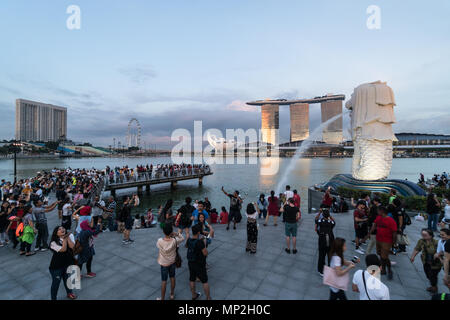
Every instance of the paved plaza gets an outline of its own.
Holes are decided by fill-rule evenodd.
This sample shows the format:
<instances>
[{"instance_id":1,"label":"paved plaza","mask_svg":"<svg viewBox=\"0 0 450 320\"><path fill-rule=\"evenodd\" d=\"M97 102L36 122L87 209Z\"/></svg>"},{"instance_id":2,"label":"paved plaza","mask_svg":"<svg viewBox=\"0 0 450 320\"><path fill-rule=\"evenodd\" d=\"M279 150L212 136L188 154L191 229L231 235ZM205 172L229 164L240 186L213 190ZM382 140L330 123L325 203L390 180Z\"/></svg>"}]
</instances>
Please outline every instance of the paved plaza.
<instances>
[{"instance_id":1,"label":"paved plaza","mask_svg":"<svg viewBox=\"0 0 450 320\"><path fill-rule=\"evenodd\" d=\"M263 299L326 300L329 296L329 289L322 284L322 279L317 272L317 236L314 231L314 214L303 214L298 233L298 253L294 255L285 253L284 223L264 227L260 221L257 253L253 256L245 252L246 238L246 222L241 223L236 230L226 230L224 225L214 225L216 232L215 237L208 249L210 253L207 260L211 267L208 272L212 298L241 300L252 299ZM132 237L136 243L129 245L122 245L122 236L115 232L104 232L95 239L95 253L92 270L98 274L96 278L82 279L82 289L74 291L80 299L156 299L160 294L160 267L156 261L157 255L156 240L163 234L160 228L133 230ZM19 256L18 251L3 246L0 250L0 299L49 299L51 280L48 268L52 252L39 252L32 257ZM391 299L431 299L425 290L429 285L423 271L419 256L413 265L409 262L409 256L425 222L414 222L407 229L407 233L412 241L412 245L408 247L408 255L402 254L391 258L398 263L393 267L394 279L390 282L383 275L383 281L390 288ZM334 215L337 223L335 235L347 239L348 243L347 259L355 255L354 246L350 241L354 235L351 212ZM179 249L183 260L182 268L177 270L176 299L190 299L186 250L184 246ZM57 212L48 213L50 234L57 222ZM358 294L352 292L350 286L346 296L352 300L358 299ZM65 299L65 291L61 283L59 298ZM440 291L444 290L441 271L439 282ZM200 282L196 288L202 291ZM361 267L365 266L362 256Z\"/></svg>"}]
</instances>

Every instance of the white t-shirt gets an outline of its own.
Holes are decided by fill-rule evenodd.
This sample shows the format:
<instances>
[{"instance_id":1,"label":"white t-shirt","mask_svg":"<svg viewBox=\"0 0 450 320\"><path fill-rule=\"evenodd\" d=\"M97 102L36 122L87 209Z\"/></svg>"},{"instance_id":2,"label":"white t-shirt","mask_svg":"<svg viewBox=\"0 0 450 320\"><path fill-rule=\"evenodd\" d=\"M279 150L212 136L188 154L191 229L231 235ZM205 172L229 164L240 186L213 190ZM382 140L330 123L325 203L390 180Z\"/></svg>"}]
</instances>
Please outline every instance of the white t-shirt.
<instances>
[{"instance_id":1,"label":"white t-shirt","mask_svg":"<svg viewBox=\"0 0 450 320\"><path fill-rule=\"evenodd\" d=\"M294 194L293 191L289 190L288 190L284 192L285 197L286 195L286 200L290 200L288 199L293 198Z\"/></svg>"},{"instance_id":2,"label":"white t-shirt","mask_svg":"<svg viewBox=\"0 0 450 320\"><path fill-rule=\"evenodd\" d=\"M339 256L335 255L333 255L330 262L330 266L333 270L334 269L339 266L341 267L342 265L342 260ZM335 293L339 292L340 289L336 288L330 286L331 291L333 291Z\"/></svg>"},{"instance_id":3,"label":"white t-shirt","mask_svg":"<svg viewBox=\"0 0 450 320\"><path fill-rule=\"evenodd\" d=\"M439 241L438 239L437 253L440 254L445 252L445 246L446 240L444 240L440 239Z\"/></svg>"},{"instance_id":4,"label":"white t-shirt","mask_svg":"<svg viewBox=\"0 0 450 320\"><path fill-rule=\"evenodd\" d=\"M450 205L448 204L446 204L445 209L445 213L444 217L446 220L446 222L450 222Z\"/></svg>"},{"instance_id":5,"label":"white t-shirt","mask_svg":"<svg viewBox=\"0 0 450 320\"><path fill-rule=\"evenodd\" d=\"M384 284L377 278L368 273L365 269L364 271L365 273L364 275L366 283L367 292L371 300L390 300L390 296L388 287ZM363 270L359 270L355 272L353 278L353 282L358 288L360 295L360 300L369 300L366 293L366 289L365 289L362 275Z\"/></svg>"},{"instance_id":6,"label":"white t-shirt","mask_svg":"<svg viewBox=\"0 0 450 320\"><path fill-rule=\"evenodd\" d=\"M66 203L66 205L65 203L62 209L62 215L64 216L68 216L72 215L71 205L70 203Z\"/></svg>"}]
</instances>

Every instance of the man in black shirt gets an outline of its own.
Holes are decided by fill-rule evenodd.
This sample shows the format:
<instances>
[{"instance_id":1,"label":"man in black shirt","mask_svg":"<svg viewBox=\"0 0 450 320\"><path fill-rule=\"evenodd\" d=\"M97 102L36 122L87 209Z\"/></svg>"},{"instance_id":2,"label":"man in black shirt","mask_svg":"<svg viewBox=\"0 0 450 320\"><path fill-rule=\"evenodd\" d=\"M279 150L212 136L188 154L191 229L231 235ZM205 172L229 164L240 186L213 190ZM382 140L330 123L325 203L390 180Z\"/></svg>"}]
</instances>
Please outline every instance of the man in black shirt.
<instances>
[{"instance_id":1,"label":"man in black shirt","mask_svg":"<svg viewBox=\"0 0 450 320\"><path fill-rule=\"evenodd\" d=\"M285 227L286 242L287 246L285 250L289 255L291 253L290 246L290 241L292 237L293 254L297 254L296 244L297 226L297 222L300 217L300 213L299 208L295 206L294 198L290 198L287 203L282 209Z\"/></svg>"},{"instance_id":2,"label":"man in black shirt","mask_svg":"<svg viewBox=\"0 0 450 320\"><path fill-rule=\"evenodd\" d=\"M188 243L187 257L190 276L189 275L191 294L192 292L192 300L196 300L201 294L200 292L196 292L195 283L197 278L202 282L204 291L206 296L206 300L211 300L207 274L206 267L206 258L208 254L205 244L199 237L202 227L200 224L195 224L197 225L192 226L192 237L188 239L187 245Z\"/></svg>"},{"instance_id":3,"label":"man in black shirt","mask_svg":"<svg viewBox=\"0 0 450 320\"><path fill-rule=\"evenodd\" d=\"M191 205L192 200L190 197L186 197L184 206L183 204L178 211L178 225L179 229L184 230L186 235L186 240L185 245L187 248L187 245L189 237L189 228L190 228L192 224L192 219L191 221L192 214L195 210L195 207Z\"/></svg>"},{"instance_id":4,"label":"man in black shirt","mask_svg":"<svg viewBox=\"0 0 450 320\"><path fill-rule=\"evenodd\" d=\"M222 186L222 190L225 195L230 198L230 207L228 220L228 224L226 229L229 230L230 223L233 219L234 224L233 229L236 229L236 224L240 222L242 217L241 213L240 212L242 205L243 200L240 198L239 193L240 192L236 191L232 194L227 194L229 193L225 192L223 187Z\"/></svg>"},{"instance_id":5,"label":"man in black shirt","mask_svg":"<svg viewBox=\"0 0 450 320\"><path fill-rule=\"evenodd\" d=\"M318 270L319 274L323 277L323 271L325 263L325 257L328 256L328 265L330 262L330 258L329 254L332 242L334 241L334 237L333 230L335 226L335 220L331 217L328 209L324 209L322 212L322 217L316 220L315 230L319 236L319 240L318 243L319 247Z\"/></svg>"}]
</instances>

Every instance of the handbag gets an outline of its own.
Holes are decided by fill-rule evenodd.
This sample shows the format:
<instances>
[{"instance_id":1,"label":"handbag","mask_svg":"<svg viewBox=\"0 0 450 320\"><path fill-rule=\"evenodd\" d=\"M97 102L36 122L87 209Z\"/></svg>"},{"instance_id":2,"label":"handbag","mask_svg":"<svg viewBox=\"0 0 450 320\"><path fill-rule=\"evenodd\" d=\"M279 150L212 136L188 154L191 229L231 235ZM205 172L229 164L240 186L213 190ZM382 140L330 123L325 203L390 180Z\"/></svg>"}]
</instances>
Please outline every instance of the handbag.
<instances>
[{"instance_id":1,"label":"handbag","mask_svg":"<svg viewBox=\"0 0 450 320\"><path fill-rule=\"evenodd\" d=\"M339 276L336 274L336 270L328 266L324 266L323 279L323 284L338 289L342 290L347 291L349 280L349 274L348 272L343 275L344 276Z\"/></svg>"},{"instance_id":2,"label":"handbag","mask_svg":"<svg viewBox=\"0 0 450 320\"><path fill-rule=\"evenodd\" d=\"M410 243L408 236L405 234L397 234L397 244L402 245L406 245L407 247Z\"/></svg>"},{"instance_id":3,"label":"handbag","mask_svg":"<svg viewBox=\"0 0 450 320\"><path fill-rule=\"evenodd\" d=\"M175 262L176 268L181 268L182 264L182 259L178 251L178 246L176 250L176 255Z\"/></svg>"}]
</instances>

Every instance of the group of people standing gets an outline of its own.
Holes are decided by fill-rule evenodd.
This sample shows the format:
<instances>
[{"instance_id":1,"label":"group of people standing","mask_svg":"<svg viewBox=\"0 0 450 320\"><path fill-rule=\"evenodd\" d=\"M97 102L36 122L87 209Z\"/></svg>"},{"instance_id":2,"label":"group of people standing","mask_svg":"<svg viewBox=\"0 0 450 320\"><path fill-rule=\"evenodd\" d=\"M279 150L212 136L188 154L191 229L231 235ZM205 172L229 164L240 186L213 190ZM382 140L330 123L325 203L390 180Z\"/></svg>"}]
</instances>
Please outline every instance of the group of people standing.
<instances>
[{"instance_id":1,"label":"group of people standing","mask_svg":"<svg viewBox=\"0 0 450 320\"><path fill-rule=\"evenodd\" d=\"M353 214L355 237L352 241L355 245L355 253L366 254L366 263L372 263L379 275L387 275L389 281L393 279L392 265L396 263L390 260L390 255L405 253L409 240L405 233L405 228L411 224L411 219L407 214L402 203L395 190L391 190L387 206L383 206L381 200L375 196L372 200L368 194L364 195L356 202L351 198L352 204L355 208ZM433 220L432 214L438 214L439 210L433 208L434 206L439 207L439 202L433 194L428 197L429 217L428 223L430 227L421 230L421 236L412 253L410 260L414 262L416 255L420 253L424 271L431 285L427 290L432 294L436 294L438 290L438 275L444 266L444 285L449 286L448 278L449 270L449 230L445 218L441 219L440 240L435 239L435 232L429 222ZM336 225L335 219L330 214L330 208L324 201L317 216L315 229L319 237L319 248L318 271L321 276L327 278L324 274L325 258L328 257L328 263L337 277L342 277L361 261L356 255L351 261L344 260L342 253L348 249L344 238L335 238L333 231ZM381 276L375 280L369 276L369 280L377 282L378 291L372 291L368 296L367 291L361 297L365 299L389 299L389 291L385 285L381 283ZM330 300L346 299L345 293L342 289L330 286ZM353 287L354 291L362 292L354 285L367 283L361 277L366 274L362 271L354 274ZM450 210L450 202L446 198L446 210ZM376 247L376 255L371 253ZM367 244L367 250L361 248ZM368 268L372 265L368 264Z\"/></svg>"}]
</instances>

